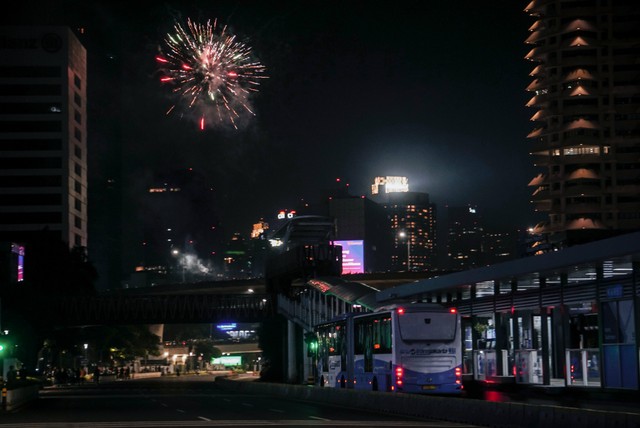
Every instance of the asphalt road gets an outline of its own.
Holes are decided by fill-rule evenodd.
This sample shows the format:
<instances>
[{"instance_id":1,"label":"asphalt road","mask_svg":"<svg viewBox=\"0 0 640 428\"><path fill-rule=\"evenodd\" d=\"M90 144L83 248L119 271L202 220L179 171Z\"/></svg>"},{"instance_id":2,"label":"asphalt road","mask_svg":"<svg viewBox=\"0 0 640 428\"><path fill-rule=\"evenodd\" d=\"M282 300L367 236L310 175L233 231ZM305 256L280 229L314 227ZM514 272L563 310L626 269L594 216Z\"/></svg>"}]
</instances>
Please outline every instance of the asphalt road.
<instances>
[{"instance_id":1,"label":"asphalt road","mask_svg":"<svg viewBox=\"0 0 640 428\"><path fill-rule=\"evenodd\" d=\"M212 375L187 376L129 380L91 385L46 388L41 391L40 399L26 407L10 412L0 414L0 428L65 428L174 427L224 426L242 427L273 426L428 427L470 427L466 425L437 421L409 419L396 416L370 413L344 407L336 407L319 404L284 399L271 396L242 394L225 390L217 386Z\"/></svg>"}]
</instances>

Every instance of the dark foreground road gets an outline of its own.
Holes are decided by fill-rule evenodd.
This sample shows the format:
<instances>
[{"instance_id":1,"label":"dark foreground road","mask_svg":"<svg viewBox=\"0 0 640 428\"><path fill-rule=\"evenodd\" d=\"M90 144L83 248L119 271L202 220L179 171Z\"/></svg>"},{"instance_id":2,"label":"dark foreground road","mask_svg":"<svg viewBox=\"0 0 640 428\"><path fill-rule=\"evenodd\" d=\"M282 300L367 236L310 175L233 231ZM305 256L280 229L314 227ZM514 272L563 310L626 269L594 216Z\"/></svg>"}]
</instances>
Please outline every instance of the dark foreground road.
<instances>
[{"instance_id":1,"label":"dark foreground road","mask_svg":"<svg viewBox=\"0 0 640 428\"><path fill-rule=\"evenodd\" d=\"M133 380L90 385L43 389L38 401L26 407L7 413L0 413L0 428L60 428L64 427L73 428L88 427L97 428L140 427L193 427L206 426L229 427L284 426L355 426L378 427L470 427L466 425L437 421L407 419L396 416L371 413L348 409L348 403L343 407L334 407L321 404L287 400L277 397L243 394L224 390L216 386L214 376L202 375Z\"/></svg>"}]
</instances>

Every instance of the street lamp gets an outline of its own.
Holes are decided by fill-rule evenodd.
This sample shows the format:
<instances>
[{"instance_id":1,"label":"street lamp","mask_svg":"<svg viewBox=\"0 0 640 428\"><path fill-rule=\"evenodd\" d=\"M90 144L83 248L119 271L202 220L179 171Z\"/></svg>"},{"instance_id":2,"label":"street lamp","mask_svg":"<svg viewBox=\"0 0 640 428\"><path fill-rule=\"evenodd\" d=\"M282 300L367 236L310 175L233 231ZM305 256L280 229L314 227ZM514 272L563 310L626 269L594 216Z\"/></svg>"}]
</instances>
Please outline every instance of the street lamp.
<instances>
[{"instance_id":1,"label":"street lamp","mask_svg":"<svg viewBox=\"0 0 640 428\"><path fill-rule=\"evenodd\" d=\"M410 234L404 231L400 231L397 235L401 238L406 238L407 246L407 271L411 271L410 254Z\"/></svg>"}]
</instances>

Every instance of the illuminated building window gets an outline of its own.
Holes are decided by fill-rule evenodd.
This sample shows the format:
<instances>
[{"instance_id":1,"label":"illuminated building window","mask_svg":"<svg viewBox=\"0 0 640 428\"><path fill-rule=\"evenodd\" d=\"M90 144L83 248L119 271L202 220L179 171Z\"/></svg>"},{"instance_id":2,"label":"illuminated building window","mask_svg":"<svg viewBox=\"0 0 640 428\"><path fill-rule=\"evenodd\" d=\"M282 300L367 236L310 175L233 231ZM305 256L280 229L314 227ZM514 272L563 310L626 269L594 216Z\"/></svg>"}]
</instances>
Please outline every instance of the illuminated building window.
<instances>
[{"instance_id":1,"label":"illuminated building window","mask_svg":"<svg viewBox=\"0 0 640 428\"><path fill-rule=\"evenodd\" d=\"M575 147L565 148L563 152L565 156L578 155L582 155L599 154L600 150L598 146L581 146Z\"/></svg>"}]
</instances>

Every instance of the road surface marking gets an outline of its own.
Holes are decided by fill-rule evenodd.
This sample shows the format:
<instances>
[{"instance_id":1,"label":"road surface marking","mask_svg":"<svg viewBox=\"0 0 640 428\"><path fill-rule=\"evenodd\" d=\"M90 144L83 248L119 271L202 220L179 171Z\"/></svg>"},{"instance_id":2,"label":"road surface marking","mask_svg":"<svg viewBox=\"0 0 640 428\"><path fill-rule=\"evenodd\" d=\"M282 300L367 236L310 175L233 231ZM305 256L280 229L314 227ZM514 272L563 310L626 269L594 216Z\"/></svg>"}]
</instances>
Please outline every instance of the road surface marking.
<instances>
[{"instance_id":1,"label":"road surface marking","mask_svg":"<svg viewBox=\"0 0 640 428\"><path fill-rule=\"evenodd\" d=\"M331 421L331 419L327 419L319 417L311 416L308 417L311 419L313 419L323 421Z\"/></svg>"}]
</instances>

